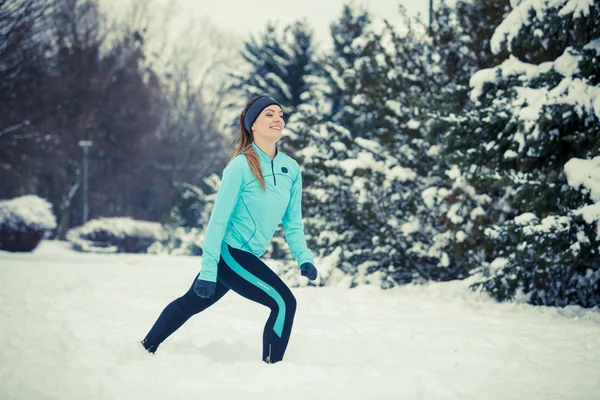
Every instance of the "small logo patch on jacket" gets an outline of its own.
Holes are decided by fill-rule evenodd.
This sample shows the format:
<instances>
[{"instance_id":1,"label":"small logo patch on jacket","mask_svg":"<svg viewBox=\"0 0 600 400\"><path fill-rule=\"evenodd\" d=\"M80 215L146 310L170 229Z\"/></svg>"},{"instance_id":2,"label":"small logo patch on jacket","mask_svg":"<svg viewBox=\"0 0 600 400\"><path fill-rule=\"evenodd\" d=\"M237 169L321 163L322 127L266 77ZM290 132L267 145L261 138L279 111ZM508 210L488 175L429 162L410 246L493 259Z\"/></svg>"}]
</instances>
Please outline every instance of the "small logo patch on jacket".
<instances>
[{"instance_id":1,"label":"small logo patch on jacket","mask_svg":"<svg viewBox=\"0 0 600 400\"><path fill-rule=\"evenodd\" d=\"M284 173L287 173L288 171L286 167L281 167L281 171Z\"/></svg>"}]
</instances>

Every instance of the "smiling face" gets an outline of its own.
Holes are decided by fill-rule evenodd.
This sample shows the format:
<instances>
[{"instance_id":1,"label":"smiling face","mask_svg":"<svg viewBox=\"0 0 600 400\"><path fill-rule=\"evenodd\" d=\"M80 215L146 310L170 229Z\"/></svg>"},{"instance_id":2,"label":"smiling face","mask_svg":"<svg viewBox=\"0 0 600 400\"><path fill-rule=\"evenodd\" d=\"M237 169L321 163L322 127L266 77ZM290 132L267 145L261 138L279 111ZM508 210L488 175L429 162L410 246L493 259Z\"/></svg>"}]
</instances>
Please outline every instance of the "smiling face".
<instances>
[{"instance_id":1,"label":"smiling face","mask_svg":"<svg viewBox=\"0 0 600 400\"><path fill-rule=\"evenodd\" d=\"M271 141L276 141L281 138L285 122L283 117L284 115L282 109L277 105L269 105L260 114L252 126L253 135Z\"/></svg>"}]
</instances>

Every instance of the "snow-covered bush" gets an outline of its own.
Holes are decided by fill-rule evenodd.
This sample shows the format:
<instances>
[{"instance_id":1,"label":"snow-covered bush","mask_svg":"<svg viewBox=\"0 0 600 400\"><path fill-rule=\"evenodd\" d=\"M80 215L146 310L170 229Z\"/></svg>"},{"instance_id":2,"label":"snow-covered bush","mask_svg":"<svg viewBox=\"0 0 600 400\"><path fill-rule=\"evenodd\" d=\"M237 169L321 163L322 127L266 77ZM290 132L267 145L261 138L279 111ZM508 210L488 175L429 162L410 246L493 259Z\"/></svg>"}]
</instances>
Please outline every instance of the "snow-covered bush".
<instances>
[{"instance_id":1,"label":"snow-covered bush","mask_svg":"<svg viewBox=\"0 0 600 400\"><path fill-rule=\"evenodd\" d=\"M4 250L14 252L29 252L35 249L40 242L48 232L56 228L56 219L52 212L52 207L50 203L43 199L35 195L28 195L8 200L0 201L0 250Z\"/></svg>"},{"instance_id":2,"label":"snow-covered bush","mask_svg":"<svg viewBox=\"0 0 600 400\"><path fill-rule=\"evenodd\" d=\"M196 256L202 255L202 250L201 246L203 241L203 236L201 230L196 228L178 227L173 228L169 227L164 227L165 234L163 239L156 241L148 248L147 252L153 254L187 255Z\"/></svg>"},{"instance_id":3,"label":"snow-covered bush","mask_svg":"<svg viewBox=\"0 0 600 400\"><path fill-rule=\"evenodd\" d=\"M115 217L111 218L101 218L92 220L81 226L67 231L67 239L75 250L81 251L113 253L121 252L126 253L145 253L150 246L155 242L163 239L165 234L163 228L159 223L143 221L138 221L128 217Z\"/></svg>"}]
</instances>

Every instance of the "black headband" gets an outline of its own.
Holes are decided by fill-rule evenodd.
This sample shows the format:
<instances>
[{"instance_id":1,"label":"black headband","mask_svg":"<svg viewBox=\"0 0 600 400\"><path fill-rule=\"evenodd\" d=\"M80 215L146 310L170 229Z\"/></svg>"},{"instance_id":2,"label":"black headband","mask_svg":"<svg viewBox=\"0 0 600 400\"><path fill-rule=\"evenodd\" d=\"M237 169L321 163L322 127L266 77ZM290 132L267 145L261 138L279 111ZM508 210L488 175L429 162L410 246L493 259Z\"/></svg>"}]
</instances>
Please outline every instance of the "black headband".
<instances>
[{"instance_id":1,"label":"black headband","mask_svg":"<svg viewBox=\"0 0 600 400\"><path fill-rule=\"evenodd\" d=\"M276 100L269 96L261 96L249 107L245 114L244 119L244 126L248 133L252 134L251 126L256 120L260 114L267 106L275 104L282 108L280 104Z\"/></svg>"}]
</instances>

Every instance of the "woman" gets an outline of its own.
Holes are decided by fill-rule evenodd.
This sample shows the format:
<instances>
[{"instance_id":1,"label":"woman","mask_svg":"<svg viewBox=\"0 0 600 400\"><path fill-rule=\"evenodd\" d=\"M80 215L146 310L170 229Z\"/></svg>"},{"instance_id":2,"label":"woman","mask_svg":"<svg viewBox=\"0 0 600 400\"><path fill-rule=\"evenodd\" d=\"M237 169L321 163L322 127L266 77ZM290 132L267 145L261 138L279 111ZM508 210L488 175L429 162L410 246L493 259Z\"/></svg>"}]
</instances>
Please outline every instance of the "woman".
<instances>
[{"instance_id":1,"label":"woman","mask_svg":"<svg viewBox=\"0 0 600 400\"><path fill-rule=\"evenodd\" d=\"M288 343L296 308L296 300L289 288L259 257L264 253L278 225L282 223L286 240L293 256L300 266L301 274L312 280L316 279L317 273L312 254L306 244L301 210L302 192L302 177L299 165L295 160L278 150L276 144L281 138L285 123L281 105L270 96L258 96L250 100L240 115L240 128L237 147L232 158L223 171L222 179L204 236L201 269L187 292L166 306L142 343L149 352L154 353L161 343L191 317L215 303L231 289L244 297L269 307L271 312L264 329L262 360L267 363L274 363L282 360Z\"/></svg>"}]
</instances>

